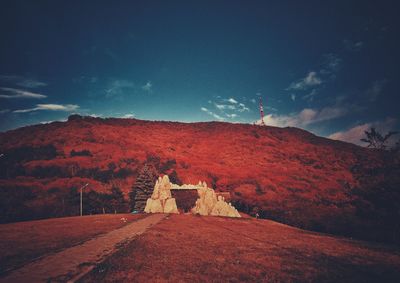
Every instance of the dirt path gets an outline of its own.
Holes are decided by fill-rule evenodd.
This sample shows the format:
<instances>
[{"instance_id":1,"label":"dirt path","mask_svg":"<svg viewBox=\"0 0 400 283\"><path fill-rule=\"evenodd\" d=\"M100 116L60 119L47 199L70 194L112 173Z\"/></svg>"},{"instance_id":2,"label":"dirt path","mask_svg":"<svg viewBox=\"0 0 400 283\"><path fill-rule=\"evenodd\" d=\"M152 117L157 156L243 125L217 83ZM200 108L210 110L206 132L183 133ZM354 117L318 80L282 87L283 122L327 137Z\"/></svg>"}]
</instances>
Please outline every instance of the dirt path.
<instances>
[{"instance_id":1,"label":"dirt path","mask_svg":"<svg viewBox=\"0 0 400 283\"><path fill-rule=\"evenodd\" d=\"M166 216L162 214L154 214L116 230L92 239L80 245L78 245L40 259L12 272L6 277L0 278L0 282L65 282L72 278L72 282L83 274L92 269L95 265L103 260L109 255L116 251L118 245L122 244L145 232L150 227L156 224Z\"/></svg>"}]
</instances>

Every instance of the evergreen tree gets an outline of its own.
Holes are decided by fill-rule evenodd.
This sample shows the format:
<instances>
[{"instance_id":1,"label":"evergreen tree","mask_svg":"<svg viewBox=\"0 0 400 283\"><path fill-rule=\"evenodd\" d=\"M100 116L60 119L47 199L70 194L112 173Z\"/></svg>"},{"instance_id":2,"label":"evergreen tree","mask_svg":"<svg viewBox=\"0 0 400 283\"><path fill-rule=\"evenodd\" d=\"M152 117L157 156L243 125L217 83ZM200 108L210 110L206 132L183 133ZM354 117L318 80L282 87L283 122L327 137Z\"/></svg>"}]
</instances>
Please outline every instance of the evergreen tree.
<instances>
[{"instance_id":1,"label":"evergreen tree","mask_svg":"<svg viewBox=\"0 0 400 283\"><path fill-rule=\"evenodd\" d=\"M114 213L118 213L125 212L126 207L126 203L122 192L121 191L118 187L113 186L111 192L112 190L111 199L111 205Z\"/></svg>"},{"instance_id":2,"label":"evergreen tree","mask_svg":"<svg viewBox=\"0 0 400 283\"><path fill-rule=\"evenodd\" d=\"M156 170L153 165L146 163L139 172L135 183L133 186L131 191L129 195L130 199L130 204L131 210L143 211L145 207L147 199L151 196L158 174Z\"/></svg>"}]
</instances>

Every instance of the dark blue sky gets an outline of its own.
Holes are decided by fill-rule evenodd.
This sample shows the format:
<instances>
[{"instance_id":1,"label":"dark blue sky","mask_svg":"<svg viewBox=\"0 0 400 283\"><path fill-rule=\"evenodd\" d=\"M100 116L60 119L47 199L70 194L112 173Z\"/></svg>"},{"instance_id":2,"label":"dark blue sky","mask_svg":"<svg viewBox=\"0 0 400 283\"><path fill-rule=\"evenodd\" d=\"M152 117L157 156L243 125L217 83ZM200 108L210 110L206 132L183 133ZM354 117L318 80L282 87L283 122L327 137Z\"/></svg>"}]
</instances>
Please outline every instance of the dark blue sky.
<instances>
[{"instance_id":1,"label":"dark blue sky","mask_svg":"<svg viewBox=\"0 0 400 283\"><path fill-rule=\"evenodd\" d=\"M132 117L154 120L200 121L219 120L231 122L252 123L259 120L258 97L263 97L267 124L279 126L294 126L307 129L320 135L357 142L365 129L374 126L383 131L399 129L399 95L398 91L400 54L398 8L395 1L329 1L268 1L214 1L1 1L0 22L0 131L31 124L64 119L73 113L106 117Z\"/></svg>"}]
</instances>

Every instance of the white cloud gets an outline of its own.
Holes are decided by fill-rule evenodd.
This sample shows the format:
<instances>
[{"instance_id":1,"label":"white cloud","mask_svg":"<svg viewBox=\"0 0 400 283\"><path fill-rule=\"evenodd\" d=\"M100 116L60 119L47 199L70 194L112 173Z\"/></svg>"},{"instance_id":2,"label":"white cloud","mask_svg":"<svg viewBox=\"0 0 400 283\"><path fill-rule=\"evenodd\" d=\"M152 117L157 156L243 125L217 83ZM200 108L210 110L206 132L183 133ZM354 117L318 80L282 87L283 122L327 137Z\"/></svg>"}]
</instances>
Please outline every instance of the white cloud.
<instances>
[{"instance_id":1,"label":"white cloud","mask_svg":"<svg viewBox=\"0 0 400 283\"><path fill-rule=\"evenodd\" d=\"M250 101L255 104L256 103L256 99L252 98Z\"/></svg>"},{"instance_id":2,"label":"white cloud","mask_svg":"<svg viewBox=\"0 0 400 283\"><path fill-rule=\"evenodd\" d=\"M308 73L306 77L290 84L290 86L286 89L289 90L303 90L313 86L320 85L322 82L322 80L318 77L316 72L314 71L312 71Z\"/></svg>"},{"instance_id":3,"label":"white cloud","mask_svg":"<svg viewBox=\"0 0 400 283\"><path fill-rule=\"evenodd\" d=\"M127 114L126 114L121 117L122 118L127 119L136 117L135 116L135 114L129 114L131 113Z\"/></svg>"},{"instance_id":4,"label":"white cloud","mask_svg":"<svg viewBox=\"0 0 400 283\"><path fill-rule=\"evenodd\" d=\"M7 98L11 99L16 98L33 98L37 99L46 98L47 96L42 94L34 93L32 92L19 89L4 87L0 87L0 90L10 94L0 94L0 98Z\"/></svg>"},{"instance_id":5,"label":"white cloud","mask_svg":"<svg viewBox=\"0 0 400 283\"><path fill-rule=\"evenodd\" d=\"M227 104L222 104L214 103L214 106L221 111L226 110L236 110L240 112L249 111L251 110L242 103L239 103L236 101L235 105Z\"/></svg>"},{"instance_id":6,"label":"white cloud","mask_svg":"<svg viewBox=\"0 0 400 283\"><path fill-rule=\"evenodd\" d=\"M336 77L336 73L340 68L342 60L336 54L331 53L323 55L323 60L319 69L315 71L311 71L303 78L295 81L290 84L285 90L298 91L304 91L309 90L310 92L304 96L302 98L311 102L314 98L317 93L318 87L319 86L335 79ZM292 94L290 98L295 101L297 95Z\"/></svg>"},{"instance_id":7,"label":"white cloud","mask_svg":"<svg viewBox=\"0 0 400 283\"><path fill-rule=\"evenodd\" d=\"M228 105L214 103L214 104L216 108L221 110L226 109Z\"/></svg>"},{"instance_id":8,"label":"white cloud","mask_svg":"<svg viewBox=\"0 0 400 283\"><path fill-rule=\"evenodd\" d=\"M238 117L238 115L234 113L230 114L226 114L227 117L230 118L234 118Z\"/></svg>"},{"instance_id":9,"label":"white cloud","mask_svg":"<svg viewBox=\"0 0 400 283\"><path fill-rule=\"evenodd\" d=\"M98 82L99 80L99 78L95 76L82 76L78 77L72 78L72 81L75 83L87 83L94 84Z\"/></svg>"},{"instance_id":10,"label":"white cloud","mask_svg":"<svg viewBox=\"0 0 400 283\"><path fill-rule=\"evenodd\" d=\"M388 118L383 121L377 121L358 125L343 131L335 132L327 137L331 139L344 141L352 143L359 145L365 145L365 143L360 141L360 139L365 137L365 131L369 130L372 127L376 128L380 132L384 134L392 130L396 127L397 120L393 118Z\"/></svg>"},{"instance_id":11,"label":"white cloud","mask_svg":"<svg viewBox=\"0 0 400 283\"><path fill-rule=\"evenodd\" d=\"M204 107L199 108L202 110L200 111L202 111L217 119L223 121L221 120L225 120L224 118L219 115L218 115L215 113Z\"/></svg>"},{"instance_id":12,"label":"white cloud","mask_svg":"<svg viewBox=\"0 0 400 283\"><path fill-rule=\"evenodd\" d=\"M317 94L317 90L316 89L312 89L314 90L311 90L311 92L303 96L302 99L306 100L310 102L312 102L313 101L316 94Z\"/></svg>"},{"instance_id":13,"label":"white cloud","mask_svg":"<svg viewBox=\"0 0 400 283\"><path fill-rule=\"evenodd\" d=\"M27 79L20 82L16 83L18 86L30 88L35 88L47 86L47 83L46 83L39 81L31 79Z\"/></svg>"},{"instance_id":14,"label":"white cloud","mask_svg":"<svg viewBox=\"0 0 400 283\"><path fill-rule=\"evenodd\" d=\"M0 75L0 80L8 82L11 82L16 85L23 87L30 88L34 88L47 86L47 83L42 82L34 79L22 77L23 76L9 75Z\"/></svg>"},{"instance_id":15,"label":"white cloud","mask_svg":"<svg viewBox=\"0 0 400 283\"><path fill-rule=\"evenodd\" d=\"M270 111L274 111L274 112L278 111L276 108L268 106L263 106L265 110L266 109Z\"/></svg>"},{"instance_id":16,"label":"white cloud","mask_svg":"<svg viewBox=\"0 0 400 283\"><path fill-rule=\"evenodd\" d=\"M104 48L104 54L108 56L114 60L118 59L118 56L117 55L112 49L108 48Z\"/></svg>"},{"instance_id":17,"label":"white cloud","mask_svg":"<svg viewBox=\"0 0 400 283\"><path fill-rule=\"evenodd\" d=\"M306 108L301 111L297 113L293 113L286 115L281 115L271 114L264 116L264 123L267 125L281 127L304 127L308 125L321 122L338 118L344 116L349 111L345 108L341 107L326 107L321 109L314 109ZM260 124L261 120L256 123Z\"/></svg>"},{"instance_id":18,"label":"white cloud","mask_svg":"<svg viewBox=\"0 0 400 283\"><path fill-rule=\"evenodd\" d=\"M219 120L226 120L224 119L229 118L231 119L239 117L238 113L241 113L246 111L250 111L250 109L243 103L233 98L225 98L217 97L218 101L219 102L215 102L209 101L209 104L211 104L215 107L216 113L206 108L202 107L201 110L207 113L215 118Z\"/></svg>"},{"instance_id":19,"label":"white cloud","mask_svg":"<svg viewBox=\"0 0 400 283\"><path fill-rule=\"evenodd\" d=\"M101 118L104 116L102 114L98 114L92 113L88 115L90 117L97 118Z\"/></svg>"},{"instance_id":20,"label":"white cloud","mask_svg":"<svg viewBox=\"0 0 400 283\"><path fill-rule=\"evenodd\" d=\"M151 92L152 88L152 84L149 80L145 85L142 86L142 88L144 91Z\"/></svg>"},{"instance_id":21,"label":"white cloud","mask_svg":"<svg viewBox=\"0 0 400 283\"><path fill-rule=\"evenodd\" d=\"M21 76L11 75L0 75L0 80L7 81L13 81L21 79Z\"/></svg>"},{"instance_id":22,"label":"white cloud","mask_svg":"<svg viewBox=\"0 0 400 283\"><path fill-rule=\"evenodd\" d=\"M363 45L364 47L364 43L361 41L357 42L353 45L357 48L361 48Z\"/></svg>"},{"instance_id":23,"label":"white cloud","mask_svg":"<svg viewBox=\"0 0 400 283\"><path fill-rule=\"evenodd\" d=\"M57 120L53 120L45 121L41 121L40 124L47 124L55 122L66 122L69 120L67 119L61 119Z\"/></svg>"},{"instance_id":24,"label":"white cloud","mask_svg":"<svg viewBox=\"0 0 400 283\"><path fill-rule=\"evenodd\" d=\"M329 54L325 54L324 57L323 67L319 72L322 74L326 74L328 75L337 72L340 68L340 64L341 66L342 59L337 56L336 54L330 53Z\"/></svg>"},{"instance_id":25,"label":"white cloud","mask_svg":"<svg viewBox=\"0 0 400 283\"><path fill-rule=\"evenodd\" d=\"M70 104L63 105L59 104L37 104L35 108L25 109L15 110L12 112L17 113L25 113L35 111L49 110L50 111L60 111L71 112L76 110L80 107L78 105Z\"/></svg>"},{"instance_id":26,"label":"white cloud","mask_svg":"<svg viewBox=\"0 0 400 283\"><path fill-rule=\"evenodd\" d=\"M386 78L382 80L378 80L373 82L371 86L366 90L366 94L369 100L373 102L374 101L382 94L383 89L387 82Z\"/></svg>"},{"instance_id":27,"label":"white cloud","mask_svg":"<svg viewBox=\"0 0 400 283\"><path fill-rule=\"evenodd\" d=\"M222 111L223 110L236 110L236 106L234 105L222 104L214 103L214 106L218 109Z\"/></svg>"},{"instance_id":28,"label":"white cloud","mask_svg":"<svg viewBox=\"0 0 400 283\"><path fill-rule=\"evenodd\" d=\"M250 111L251 110L242 103L237 104L239 105L238 110L240 112Z\"/></svg>"},{"instance_id":29,"label":"white cloud","mask_svg":"<svg viewBox=\"0 0 400 283\"><path fill-rule=\"evenodd\" d=\"M321 109L316 117L312 122L318 122L322 121L335 119L346 115L348 113L348 109L344 107L336 106L332 107L325 107Z\"/></svg>"},{"instance_id":30,"label":"white cloud","mask_svg":"<svg viewBox=\"0 0 400 283\"><path fill-rule=\"evenodd\" d=\"M356 41L346 40L347 39L343 40L343 44L346 49L350 51L358 51L362 49L364 45L364 42L360 41Z\"/></svg>"},{"instance_id":31,"label":"white cloud","mask_svg":"<svg viewBox=\"0 0 400 283\"><path fill-rule=\"evenodd\" d=\"M109 87L105 90L106 94L106 97L111 97L119 95L125 90L130 90L134 88L135 86L133 82L126 80L113 80L109 85Z\"/></svg>"}]
</instances>

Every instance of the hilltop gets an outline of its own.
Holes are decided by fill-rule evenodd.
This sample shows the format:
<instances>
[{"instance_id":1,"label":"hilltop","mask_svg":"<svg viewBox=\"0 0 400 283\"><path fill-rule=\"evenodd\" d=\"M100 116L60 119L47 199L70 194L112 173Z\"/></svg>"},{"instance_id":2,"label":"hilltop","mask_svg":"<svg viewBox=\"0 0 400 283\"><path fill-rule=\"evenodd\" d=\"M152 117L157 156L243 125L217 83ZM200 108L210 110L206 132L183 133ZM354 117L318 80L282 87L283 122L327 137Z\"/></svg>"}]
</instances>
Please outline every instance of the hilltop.
<instances>
[{"instance_id":1,"label":"hilltop","mask_svg":"<svg viewBox=\"0 0 400 283\"><path fill-rule=\"evenodd\" d=\"M0 159L1 213L1 222L78 214L77 188L88 182L88 197L95 200L96 194L111 195L112 188L118 188L126 199L138 173L144 164L153 164L159 174L169 174L175 183L196 183L201 179L218 191L230 192L233 204L240 210L247 213L259 212L261 217L275 220L302 228L372 240L395 242L399 239L398 219L400 196L398 189L400 182L399 159L391 153L363 148L355 145L316 136L299 128L284 128L217 122L185 123L112 118L104 119L72 115L67 121L25 127L0 134L0 152L5 155ZM106 212L127 212L127 205L118 203L118 190L113 190L113 204L105 208ZM92 207L91 213L101 212L98 207Z\"/></svg>"}]
</instances>

